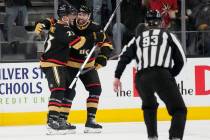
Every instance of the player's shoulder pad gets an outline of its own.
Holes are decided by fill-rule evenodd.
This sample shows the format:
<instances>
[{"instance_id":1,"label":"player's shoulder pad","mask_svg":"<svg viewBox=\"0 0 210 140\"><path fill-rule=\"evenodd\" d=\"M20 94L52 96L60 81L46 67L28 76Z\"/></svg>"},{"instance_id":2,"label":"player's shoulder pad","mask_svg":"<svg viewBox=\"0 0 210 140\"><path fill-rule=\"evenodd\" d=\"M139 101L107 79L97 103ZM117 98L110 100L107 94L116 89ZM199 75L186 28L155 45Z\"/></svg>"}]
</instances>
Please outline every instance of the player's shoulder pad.
<instances>
[{"instance_id":1,"label":"player's shoulder pad","mask_svg":"<svg viewBox=\"0 0 210 140\"><path fill-rule=\"evenodd\" d=\"M90 26L89 27L90 30L97 32L101 30L102 30L102 29L101 25L97 24L94 23L96 22L91 22Z\"/></svg>"},{"instance_id":2,"label":"player's shoulder pad","mask_svg":"<svg viewBox=\"0 0 210 140\"><path fill-rule=\"evenodd\" d=\"M102 28L101 25L96 22L92 21L92 26L98 29Z\"/></svg>"}]
</instances>

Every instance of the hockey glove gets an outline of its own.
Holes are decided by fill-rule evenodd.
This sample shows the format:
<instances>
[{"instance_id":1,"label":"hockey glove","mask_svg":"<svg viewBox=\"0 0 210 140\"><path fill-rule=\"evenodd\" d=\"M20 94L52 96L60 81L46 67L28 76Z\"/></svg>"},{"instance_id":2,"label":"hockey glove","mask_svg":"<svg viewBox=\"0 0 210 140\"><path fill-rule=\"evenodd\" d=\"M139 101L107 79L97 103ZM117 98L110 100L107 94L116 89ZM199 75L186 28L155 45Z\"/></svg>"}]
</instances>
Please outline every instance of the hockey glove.
<instances>
[{"instance_id":1,"label":"hockey glove","mask_svg":"<svg viewBox=\"0 0 210 140\"><path fill-rule=\"evenodd\" d=\"M42 29L46 26L45 25L41 23L37 23L35 29L35 33L39 34L44 30Z\"/></svg>"},{"instance_id":2,"label":"hockey glove","mask_svg":"<svg viewBox=\"0 0 210 140\"><path fill-rule=\"evenodd\" d=\"M104 42L104 41L106 38L106 37L105 33L101 31L102 32L93 32L93 36L94 40L95 43L99 43Z\"/></svg>"},{"instance_id":3,"label":"hockey glove","mask_svg":"<svg viewBox=\"0 0 210 140\"><path fill-rule=\"evenodd\" d=\"M100 55L96 58L95 63L95 69L97 70L105 66L106 66L107 62L107 57L103 55Z\"/></svg>"}]
</instances>

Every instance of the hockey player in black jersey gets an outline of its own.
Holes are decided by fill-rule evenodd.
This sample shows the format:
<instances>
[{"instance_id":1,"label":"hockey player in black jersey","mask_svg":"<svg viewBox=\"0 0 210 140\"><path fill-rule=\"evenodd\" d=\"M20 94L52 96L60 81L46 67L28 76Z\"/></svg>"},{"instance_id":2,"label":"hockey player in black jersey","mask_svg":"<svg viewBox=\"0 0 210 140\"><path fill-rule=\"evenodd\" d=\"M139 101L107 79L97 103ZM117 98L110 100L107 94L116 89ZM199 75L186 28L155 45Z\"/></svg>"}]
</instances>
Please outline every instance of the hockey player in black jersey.
<instances>
[{"instance_id":1,"label":"hockey player in black jersey","mask_svg":"<svg viewBox=\"0 0 210 140\"><path fill-rule=\"evenodd\" d=\"M45 73L48 83L49 88L51 92L50 99L48 105L48 116L47 120L48 130L48 134L54 134L65 133L66 131L71 132L69 131L75 130L75 126L68 125L61 122L60 117L60 113L63 106L69 106L62 103L64 96L67 84L68 77L67 68L66 66L69 56L70 49L78 49L84 46L80 45L84 43L84 37L77 36L69 26L73 22L77 15L77 10L73 6L69 5L60 5L58 8L58 14L59 18L57 23L51 27L46 41L44 45L44 52L41 57L40 64L41 69Z\"/></svg>"},{"instance_id":2,"label":"hockey player in black jersey","mask_svg":"<svg viewBox=\"0 0 210 140\"><path fill-rule=\"evenodd\" d=\"M83 75L80 75L80 79L83 83L86 89L89 93L89 97L87 99L87 120L85 124L86 130L83 132L88 133L93 133L97 132L97 133L101 132L102 126L95 122L95 117L98 107L99 98L101 93L101 85L100 80L98 76L97 70L102 67L107 65L106 64L110 54L113 49L112 44L107 37L107 36L99 25L95 23L90 20L91 11L86 5L82 5L79 10L78 16L73 26L71 26L75 33L80 36L88 36L85 43L82 48L77 50L73 49L70 51L69 60L67 64L68 68L69 75L71 80L69 80L69 85L70 85L84 61L85 61L86 57L95 44L96 44L100 47L100 51L98 55L95 53L92 55L85 67L85 70L92 67L96 68L89 71ZM66 90L65 98L64 98L63 102L70 105L63 109L62 116L66 121L69 113L72 101L74 98L75 92L75 88ZM38 34L42 29L38 25L42 24L42 28L43 26L47 27L52 25L52 20L45 20L37 23L36 30Z\"/></svg>"},{"instance_id":3,"label":"hockey player in black jersey","mask_svg":"<svg viewBox=\"0 0 210 140\"><path fill-rule=\"evenodd\" d=\"M80 79L83 83L86 89L89 93L89 97L88 97L86 102L87 108L87 120L85 125L86 129L85 128L85 133L88 133L101 132L102 126L96 123L95 120L96 113L98 108L98 104L101 92L101 85L97 70L102 67L106 65L107 61L112 50L112 45L107 36L99 25L91 21L90 18L91 13L89 8L86 6L82 5L79 10L78 16L75 22L75 26L72 27L76 34L81 35L85 35L90 36L94 33L102 32L101 36L103 36L105 40L98 40L97 42L92 39L87 41L84 45L82 49L76 50L72 50L70 53L70 58L68 63L67 66L69 66L69 74L72 75L72 81L75 76L84 61L85 61L86 57L90 51L93 47L96 42L99 47L100 47L100 51L98 55L95 53L91 56L88 62L85 67L85 69L96 66L96 68L84 74L79 77ZM78 93L78 97L80 93Z\"/></svg>"},{"instance_id":4,"label":"hockey player in black jersey","mask_svg":"<svg viewBox=\"0 0 210 140\"><path fill-rule=\"evenodd\" d=\"M174 77L178 75L186 62L186 58L183 50L181 45L175 35L169 32L164 29L159 28L161 17L159 11L148 11L146 15L146 22L149 28L138 34L128 43L124 50L121 54L115 73L115 79L113 85L115 91L121 90L121 85L120 78L127 64L131 62L132 59L135 59L137 64L137 71L135 80L135 84L138 91L142 100L142 108L148 136L148 140L158 140L157 123L157 113L158 103L156 98L154 94L156 93L165 104L167 109L170 116L172 116L171 122L171 126L169 130L169 140L182 140L186 121L187 109L184 102Z\"/></svg>"}]
</instances>

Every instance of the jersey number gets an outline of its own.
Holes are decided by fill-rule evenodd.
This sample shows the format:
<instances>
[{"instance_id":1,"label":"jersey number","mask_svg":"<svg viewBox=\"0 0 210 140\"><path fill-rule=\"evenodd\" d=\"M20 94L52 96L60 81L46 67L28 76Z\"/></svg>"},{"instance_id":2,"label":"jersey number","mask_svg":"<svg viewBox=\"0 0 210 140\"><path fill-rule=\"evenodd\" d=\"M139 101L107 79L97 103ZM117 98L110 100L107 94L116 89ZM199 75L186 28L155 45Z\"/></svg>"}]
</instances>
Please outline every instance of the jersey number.
<instances>
[{"instance_id":1,"label":"jersey number","mask_svg":"<svg viewBox=\"0 0 210 140\"><path fill-rule=\"evenodd\" d=\"M51 41L55 38L51 35L49 35L49 38L47 40L47 46L45 50L45 53L50 50L51 46Z\"/></svg>"},{"instance_id":2,"label":"jersey number","mask_svg":"<svg viewBox=\"0 0 210 140\"><path fill-rule=\"evenodd\" d=\"M148 36L144 38L143 39L143 47L156 46L158 45L158 36Z\"/></svg>"}]
</instances>

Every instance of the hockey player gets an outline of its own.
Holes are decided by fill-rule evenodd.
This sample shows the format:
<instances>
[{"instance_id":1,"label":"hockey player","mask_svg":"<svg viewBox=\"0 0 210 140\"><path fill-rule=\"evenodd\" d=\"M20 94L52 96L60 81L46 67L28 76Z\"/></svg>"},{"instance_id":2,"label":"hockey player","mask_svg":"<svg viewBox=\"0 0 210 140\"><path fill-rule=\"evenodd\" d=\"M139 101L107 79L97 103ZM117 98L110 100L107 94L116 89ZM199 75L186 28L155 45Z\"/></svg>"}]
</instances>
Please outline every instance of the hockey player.
<instances>
[{"instance_id":1,"label":"hockey player","mask_svg":"<svg viewBox=\"0 0 210 140\"><path fill-rule=\"evenodd\" d=\"M169 32L164 29L159 28L161 21L161 17L159 11L147 11L146 17L146 21L149 27L150 28L140 33L129 42L122 53L119 60L115 73L115 79L113 85L115 91L121 90L121 85L120 78L127 64L131 62L132 59L135 59L137 64L137 71L135 80L135 84L138 91L142 100L142 107L149 140L158 140L157 125L157 113L158 103L156 98L154 94L156 92L159 97L165 104L169 114L172 116L171 122L171 126L169 130L169 140L182 140L183 138L184 131L186 120L187 109L184 102L174 77L178 75L186 62L186 58L183 50L181 45L175 35Z\"/></svg>"},{"instance_id":2,"label":"hockey player","mask_svg":"<svg viewBox=\"0 0 210 140\"><path fill-rule=\"evenodd\" d=\"M47 122L48 130L48 134L56 134L61 132L60 130L68 130L70 131L75 129L75 127L70 125L61 125L60 121L59 120L61 107L66 105L62 105L62 100L64 97L68 76L66 65L69 57L69 54L70 48L78 49L82 47L84 47L80 44L84 43L84 37L80 37L74 34L73 30L68 26L73 22L77 15L77 11L73 6L69 5L60 5L58 8L57 12L59 17L58 21L55 25L51 27L46 41L44 45L44 52L41 57L40 64L40 66L44 73L45 73L49 88L51 92L50 99L48 105L48 113Z\"/></svg>"},{"instance_id":3,"label":"hockey player","mask_svg":"<svg viewBox=\"0 0 210 140\"><path fill-rule=\"evenodd\" d=\"M68 83L70 85L84 61L85 61L86 57L94 45L97 44L100 48L100 52L97 56L95 52L89 60L85 67L85 69L96 66L95 68L88 72L83 75L80 75L80 79L83 83L87 91L89 91L89 96L87 99L87 120L85 124L86 130L83 132L88 133L93 133L97 132L97 133L101 132L102 126L95 122L95 117L98 107L99 98L101 93L101 84L98 75L97 70L102 67L106 65L107 61L112 50L113 50L111 42L110 42L100 26L90 20L91 11L86 5L82 5L79 10L77 18L73 26L71 26L75 33L80 36L90 36L86 38L86 42L80 50L73 49L70 51L70 55L68 63L67 63L69 75L71 77ZM62 111L61 116L64 121L67 120L71 106L71 104L74 98L75 92L75 88L66 90L65 98L63 100L63 104L69 104L69 106L63 107ZM38 23L35 30L38 33L40 33L45 25L45 27L49 27L54 21L48 19Z\"/></svg>"},{"instance_id":4,"label":"hockey player","mask_svg":"<svg viewBox=\"0 0 210 140\"><path fill-rule=\"evenodd\" d=\"M88 133L101 132L102 126L96 123L95 121L95 117L98 107L99 98L101 93L101 85L97 70L102 67L106 66L107 61L112 50L112 46L111 42L110 42L100 26L90 20L91 13L90 9L86 6L82 5L79 10L78 16L75 22L75 25L72 27L76 34L81 35L90 35L93 33L101 32L104 39L103 41L97 41L97 45L100 46L100 53L96 56L95 52L89 60L85 67L85 68L89 68L95 66L96 68L82 75L80 75L80 79L89 93L89 97L88 97L86 102L87 108L87 120L85 124L86 130L85 128L85 133ZM85 61L86 57L94 45L95 43L94 39L91 39L86 42L82 49L76 50L72 50L70 53L70 58L68 62L67 66L69 66L68 70L70 75L72 76L72 81L76 74L83 63ZM80 92L78 95L81 94Z\"/></svg>"}]
</instances>

